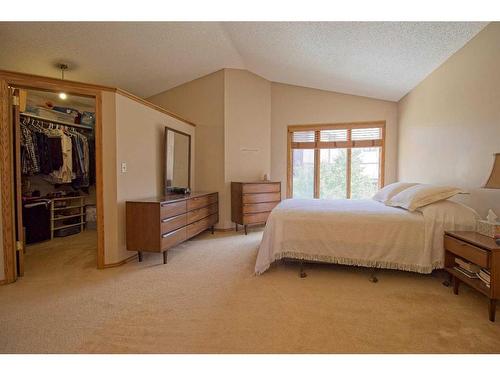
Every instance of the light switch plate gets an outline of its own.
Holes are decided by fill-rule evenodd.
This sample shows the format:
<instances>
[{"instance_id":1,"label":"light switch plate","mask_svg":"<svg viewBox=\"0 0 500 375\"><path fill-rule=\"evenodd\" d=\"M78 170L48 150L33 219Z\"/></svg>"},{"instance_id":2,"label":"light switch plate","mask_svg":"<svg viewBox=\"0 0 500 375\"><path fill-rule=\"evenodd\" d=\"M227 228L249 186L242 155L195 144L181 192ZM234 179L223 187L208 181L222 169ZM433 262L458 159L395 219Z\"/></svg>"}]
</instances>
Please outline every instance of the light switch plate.
<instances>
[{"instance_id":1,"label":"light switch plate","mask_svg":"<svg viewBox=\"0 0 500 375\"><path fill-rule=\"evenodd\" d=\"M127 164L126 162L122 162L121 165L121 169L122 173L126 173L127 171Z\"/></svg>"}]
</instances>

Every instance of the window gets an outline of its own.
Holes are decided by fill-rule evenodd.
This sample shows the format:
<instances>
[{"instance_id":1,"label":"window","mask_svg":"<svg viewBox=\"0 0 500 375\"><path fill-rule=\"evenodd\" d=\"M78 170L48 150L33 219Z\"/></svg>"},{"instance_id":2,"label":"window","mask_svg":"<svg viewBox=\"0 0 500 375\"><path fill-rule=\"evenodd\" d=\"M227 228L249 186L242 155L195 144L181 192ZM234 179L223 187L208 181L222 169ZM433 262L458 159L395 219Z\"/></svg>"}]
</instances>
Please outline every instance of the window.
<instances>
[{"instance_id":1,"label":"window","mask_svg":"<svg viewBox=\"0 0 500 375\"><path fill-rule=\"evenodd\" d=\"M351 198L367 198L373 196L378 189L383 186L385 127L385 120L367 123L342 124L309 126L288 126L288 171L287 196L295 198L315 198L328 199Z\"/></svg>"}]
</instances>

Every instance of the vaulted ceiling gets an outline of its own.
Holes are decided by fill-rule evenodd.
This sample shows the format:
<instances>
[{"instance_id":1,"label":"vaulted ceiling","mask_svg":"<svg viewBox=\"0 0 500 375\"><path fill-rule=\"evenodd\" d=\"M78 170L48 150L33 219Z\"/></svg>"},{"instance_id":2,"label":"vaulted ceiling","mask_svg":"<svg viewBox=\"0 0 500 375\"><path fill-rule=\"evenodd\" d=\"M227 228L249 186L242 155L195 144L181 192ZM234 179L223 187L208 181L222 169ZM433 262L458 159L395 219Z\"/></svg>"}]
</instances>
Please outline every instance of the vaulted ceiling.
<instances>
[{"instance_id":1,"label":"vaulted ceiling","mask_svg":"<svg viewBox=\"0 0 500 375\"><path fill-rule=\"evenodd\" d=\"M402 97L449 57L476 35L486 24L481 22L162 22L146 23L142 22L64 23L53 22L39 23L0 22L0 69L12 70L55 77L61 77L56 64L62 62L68 63L70 68L65 79L89 82L119 87L143 97L147 97L223 68L247 69L271 81L396 101Z\"/></svg>"}]
</instances>

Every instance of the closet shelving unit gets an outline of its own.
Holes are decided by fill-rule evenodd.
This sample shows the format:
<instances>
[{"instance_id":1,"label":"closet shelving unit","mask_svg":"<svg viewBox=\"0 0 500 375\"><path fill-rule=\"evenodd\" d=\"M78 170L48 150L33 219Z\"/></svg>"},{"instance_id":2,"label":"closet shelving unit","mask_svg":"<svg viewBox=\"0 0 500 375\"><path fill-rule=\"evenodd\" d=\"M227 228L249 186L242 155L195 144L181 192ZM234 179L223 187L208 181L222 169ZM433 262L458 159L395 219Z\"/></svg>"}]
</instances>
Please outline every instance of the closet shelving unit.
<instances>
[{"instance_id":1,"label":"closet shelving unit","mask_svg":"<svg viewBox=\"0 0 500 375\"><path fill-rule=\"evenodd\" d=\"M69 197L51 198L51 214L50 212L51 219L51 239L53 239L55 231L61 229L78 226L80 226L81 233L83 232L85 223L85 196L73 196ZM63 225L58 225L58 222L73 218L79 218L79 222L71 224ZM79 209L78 214L63 214L69 210L75 210Z\"/></svg>"}]
</instances>

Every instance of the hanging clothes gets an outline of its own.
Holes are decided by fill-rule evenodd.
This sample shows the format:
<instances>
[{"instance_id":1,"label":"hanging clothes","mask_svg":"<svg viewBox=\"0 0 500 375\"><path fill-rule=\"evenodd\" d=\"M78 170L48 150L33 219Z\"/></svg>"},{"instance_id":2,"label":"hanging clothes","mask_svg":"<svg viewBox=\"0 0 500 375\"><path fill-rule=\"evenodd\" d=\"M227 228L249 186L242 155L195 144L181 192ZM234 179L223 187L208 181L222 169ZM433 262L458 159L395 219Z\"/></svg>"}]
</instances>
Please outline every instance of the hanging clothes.
<instances>
[{"instance_id":1,"label":"hanging clothes","mask_svg":"<svg viewBox=\"0 0 500 375\"><path fill-rule=\"evenodd\" d=\"M60 147L62 163L59 169L53 171L50 175L53 179L54 183L71 183L72 179L72 145L71 138L65 134L63 130L57 128L56 131L59 135L60 143L61 147Z\"/></svg>"},{"instance_id":2,"label":"hanging clothes","mask_svg":"<svg viewBox=\"0 0 500 375\"><path fill-rule=\"evenodd\" d=\"M90 163L94 156L90 149L90 144L87 137L73 128L46 121L41 121L22 115L21 128L21 155L22 173L26 175L43 174L43 178L53 184L73 183L74 187L88 187L90 183Z\"/></svg>"}]
</instances>

